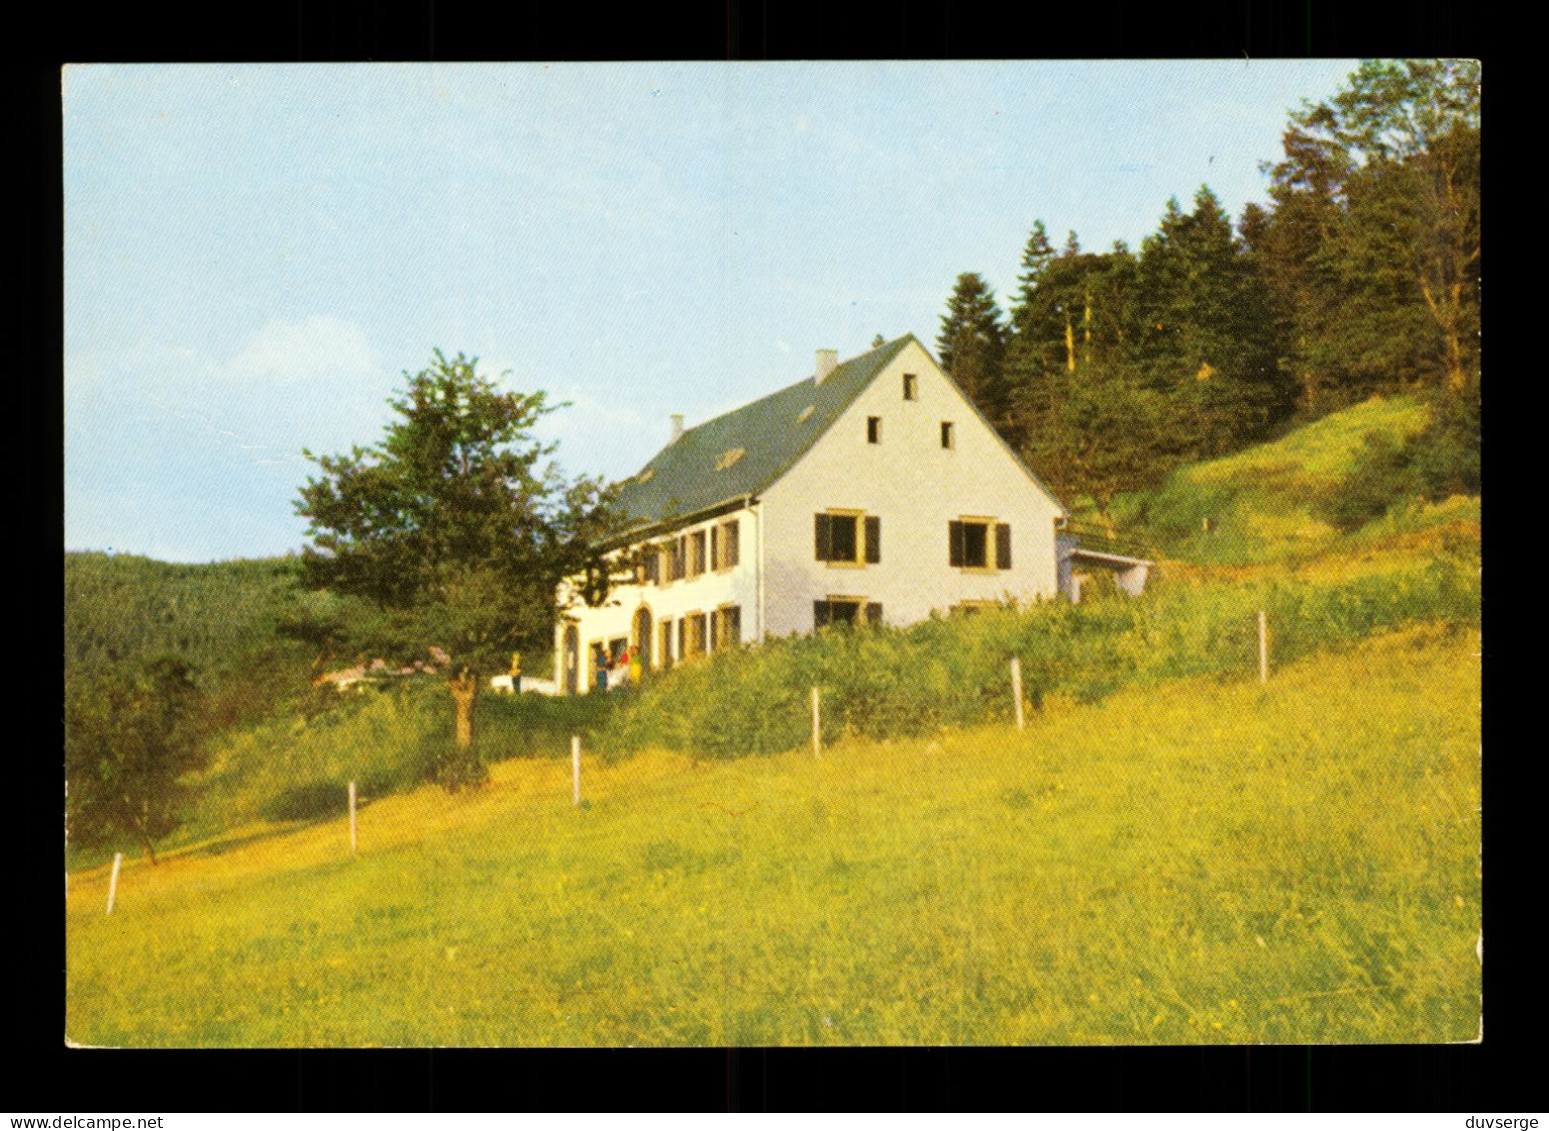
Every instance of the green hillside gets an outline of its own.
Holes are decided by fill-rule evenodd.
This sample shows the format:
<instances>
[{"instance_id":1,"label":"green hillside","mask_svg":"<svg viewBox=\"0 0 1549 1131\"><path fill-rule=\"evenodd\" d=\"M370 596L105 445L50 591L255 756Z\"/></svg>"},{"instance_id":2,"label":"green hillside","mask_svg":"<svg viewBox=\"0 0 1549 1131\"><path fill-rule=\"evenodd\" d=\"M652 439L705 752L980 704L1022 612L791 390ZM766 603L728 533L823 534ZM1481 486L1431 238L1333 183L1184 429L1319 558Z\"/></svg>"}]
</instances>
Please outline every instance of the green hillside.
<instances>
[{"instance_id":1,"label":"green hillside","mask_svg":"<svg viewBox=\"0 0 1549 1131\"><path fill-rule=\"evenodd\" d=\"M1154 543L1170 558L1201 564L1239 565L1309 558L1344 547L1338 531L1318 514L1319 506L1353 475L1372 434L1401 441L1419 434L1428 424L1429 408L1414 397L1375 398L1298 427L1279 439L1222 458L1179 468L1156 491L1121 496L1113 508L1119 526ZM1431 506L1400 501L1399 512L1386 522L1389 533L1478 519L1477 501L1462 500Z\"/></svg>"},{"instance_id":2,"label":"green hillside","mask_svg":"<svg viewBox=\"0 0 1549 1131\"><path fill-rule=\"evenodd\" d=\"M314 655L306 646L277 634L281 619L308 610L318 612L329 606L327 598L304 593L298 586L299 564L293 559L242 560L207 564L172 564L134 556L85 552L64 554L65 670L67 680L105 678L111 669L163 655L177 656L191 667L208 699L208 710L216 729L256 722L282 702L307 687Z\"/></svg>"},{"instance_id":3,"label":"green hillside","mask_svg":"<svg viewBox=\"0 0 1549 1131\"><path fill-rule=\"evenodd\" d=\"M283 835L171 854L157 868L127 861L112 918L103 917L106 869L71 877L67 914L69 1039L112 1046L1395 1042L1471 1041L1479 1032L1479 646L1477 632L1438 625L1410 628L1278 670L1265 688L1251 675L1124 691L1098 706L1054 702L1021 733L1002 725L884 743L848 739L824 750L711 763L655 752L613 763L584 759L585 808L572 806L567 759L511 759L483 790L451 796L432 787L373 803L361 813L356 857L342 816Z\"/></svg>"}]
</instances>

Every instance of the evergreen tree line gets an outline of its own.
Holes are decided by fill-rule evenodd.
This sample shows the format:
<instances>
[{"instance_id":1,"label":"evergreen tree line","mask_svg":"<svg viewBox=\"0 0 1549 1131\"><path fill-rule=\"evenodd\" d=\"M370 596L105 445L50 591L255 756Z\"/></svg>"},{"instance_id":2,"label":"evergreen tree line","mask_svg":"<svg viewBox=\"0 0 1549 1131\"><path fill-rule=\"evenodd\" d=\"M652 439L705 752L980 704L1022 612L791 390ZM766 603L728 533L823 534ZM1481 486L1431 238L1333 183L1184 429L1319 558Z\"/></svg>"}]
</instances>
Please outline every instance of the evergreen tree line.
<instances>
[{"instance_id":1,"label":"evergreen tree line","mask_svg":"<svg viewBox=\"0 0 1549 1131\"><path fill-rule=\"evenodd\" d=\"M1007 314L979 273L962 273L948 301L937 343L941 363L1001 432L1067 500L1088 495L1104 518L1117 493L1149 487L1179 463L1216 457L1261 440L1293 417L1309 419L1378 393L1419 392L1434 400L1431 426L1404 453L1373 449L1367 463L1391 478L1395 467L1408 469L1404 488L1431 495L1478 490L1479 246L1479 68L1467 61L1365 62L1334 97L1291 114L1280 161L1263 165L1270 178L1267 204L1248 204L1235 224L1207 185L1200 188L1186 212L1174 198L1137 252L1118 241L1107 252L1084 251L1074 231L1056 251L1041 220L1033 223Z\"/></svg>"}]
</instances>

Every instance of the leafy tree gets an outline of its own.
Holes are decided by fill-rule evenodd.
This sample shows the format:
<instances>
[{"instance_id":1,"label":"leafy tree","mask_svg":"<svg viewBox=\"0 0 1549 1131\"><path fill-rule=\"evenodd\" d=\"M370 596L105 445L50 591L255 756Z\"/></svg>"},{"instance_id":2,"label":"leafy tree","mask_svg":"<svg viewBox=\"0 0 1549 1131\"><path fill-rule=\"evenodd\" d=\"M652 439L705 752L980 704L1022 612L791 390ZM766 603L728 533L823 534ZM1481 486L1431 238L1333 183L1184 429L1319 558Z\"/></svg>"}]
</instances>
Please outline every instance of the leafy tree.
<instances>
[{"instance_id":1,"label":"leafy tree","mask_svg":"<svg viewBox=\"0 0 1549 1131\"><path fill-rule=\"evenodd\" d=\"M1003 371L1007 332L991 288L978 273L962 273L958 278L941 321L941 330L937 340L939 359L943 367L992 422L997 424L1004 418L1006 400Z\"/></svg>"},{"instance_id":2,"label":"leafy tree","mask_svg":"<svg viewBox=\"0 0 1549 1131\"><path fill-rule=\"evenodd\" d=\"M456 747L440 771L448 785L481 780L484 772L474 748L473 708L482 672L505 669L512 651L543 645L553 628L556 586L562 578L586 571L588 596L598 599L608 579L592 547L609 529L608 493L590 478L567 481L547 458L555 448L532 439L531 429L550 408L543 393L504 392L477 371L477 361L460 354L449 360L438 350L430 367L406 377L403 392L389 402L396 414L377 446L331 457L307 454L322 470L301 489L296 511L308 519L310 544L303 555L304 584L364 599L372 613L323 626L361 656L411 664L441 651L455 708Z\"/></svg>"},{"instance_id":3,"label":"leafy tree","mask_svg":"<svg viewBox=\"0 0 1549 1131\"><path fill-rule=\"evenodd\" d=\"M1283 292L1297 291L1298 363L1306 386L1333 376L1356 394L1426 381L1461 393L1477 365L1480 240L1479 138L1480 78L1478 63L1456 60L1365 61L1335 97L1294 114L1284 137L1285 159L1270 168L1275 212L1265 243Z\"/></svg>"},{"instance_id":4,"label":"leafy tree","mask_svg":"<svg viewBox=\"0 0 1549 1131\"><path fill-rule=\"evenodd\" d=\"M153 866L156 862L154 842L173 830L183 790L178 779L205 764L201 711L202 699L186 663L174 657L160 657L132 665L108 664L75 667L66 685L66 754L67 814L71 839L90 848L124 835L138 840Z\"/></svg>"}]
</instances>

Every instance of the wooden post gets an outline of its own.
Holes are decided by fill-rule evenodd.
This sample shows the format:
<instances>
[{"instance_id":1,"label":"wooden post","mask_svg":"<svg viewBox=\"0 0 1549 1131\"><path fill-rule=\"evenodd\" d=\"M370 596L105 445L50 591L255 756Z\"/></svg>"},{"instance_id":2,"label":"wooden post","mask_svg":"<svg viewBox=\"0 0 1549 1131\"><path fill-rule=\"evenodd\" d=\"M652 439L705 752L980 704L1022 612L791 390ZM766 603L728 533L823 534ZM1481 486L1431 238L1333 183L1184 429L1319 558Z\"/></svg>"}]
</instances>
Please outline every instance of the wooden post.
<instances>
[{"instance_id":1,"label":"wooden post","mask_svg":"<svg viewBox=\"0 0 1549 1131\"><path fill-rule=\"evenodd\" d=\"M1024 714L1022 680L1019 656L1013 655L1010 660L1011 678L1014 701L1015 725L1018 730L1024 729Z\"/></svg>"},{"instance_id":2,"label":"wooden post","mask_svg":"<svg viewBox=\"0 0 1549 1131\"><path fill-rule=\"evenodd\" d=\"M812 747L815 760L820 757L821 746L820 715L820 691L815 685L811 690Z\"/></svg>"},{"instance_id":3,"label":"wooden post","mask_svg":"<svg viewBox=\"0 0 1549 1131\"><path fill-rule=\"evenodd\" d=\"M357 801L357 795L356 782L352 779L348 784L349 825L350 849L351 853L355 854L357 850L357 821L356 817Z\"/></svg>"},{"instance_id":4,"label":"wooden post","mask_svg":"<svg viewBox=\"0 0 1549 1131\"><path fill-rule=\"evenodd\" d=\"M114 857L110 880L110 885L105 915L111 915L114 907L117 885L122 857L122 852L117 852Z\"/></svg>"},{"instance_id":5,"label":"wooden post","mask_svg":"<svg viewBox=\"0 0 1549 1131\"><path fill-rule=\"evenodd\" d=\"M580 766L580 739L578 735L573 735L571 745L573 780L573 804L578 807L581 801Z\"/></svg>"},{"instance_id":6,"label":"wooden post","mask_svg":"<svg viewBox=\"0 0 1549 1131\"><path fill-rule=\"evenodd\" d=\"M1259 669L1261 684L1266 684L1268 675L1268 636L1266 611L1260 610L1257 615L1259 654Z\"/></svg>"}]
</instances>

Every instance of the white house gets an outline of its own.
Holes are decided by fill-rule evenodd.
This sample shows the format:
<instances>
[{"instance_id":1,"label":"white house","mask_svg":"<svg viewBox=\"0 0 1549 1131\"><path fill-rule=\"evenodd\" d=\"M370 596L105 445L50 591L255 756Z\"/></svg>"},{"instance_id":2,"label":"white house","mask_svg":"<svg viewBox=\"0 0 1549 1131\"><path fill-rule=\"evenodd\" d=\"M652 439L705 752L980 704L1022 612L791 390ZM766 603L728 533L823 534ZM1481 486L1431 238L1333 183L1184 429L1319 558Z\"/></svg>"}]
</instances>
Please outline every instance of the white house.
<instances>
[{"instance_id":1,"label":"white house","mask_svg":"<svg viewBox=\"0 0 1549 1131\"><path fill-rule=\"evenodd\" d=\"M627 648L646 668L657 668L764 637L809 632L828 623L862 620L905 626L931 614L1014 599L1026 603L1069 591L1075 542L1058 534L1067 512L911 334L839 364L834 351L819 351L813 376L684 432L677 417L672 441L621 489L626 528L608 549L639 557L631 581L616 585L601 608L571 602L571 585L560 587L561 620L556 627L556 683L567 692L585 691Z\"/></svg>"}]
</instances>

